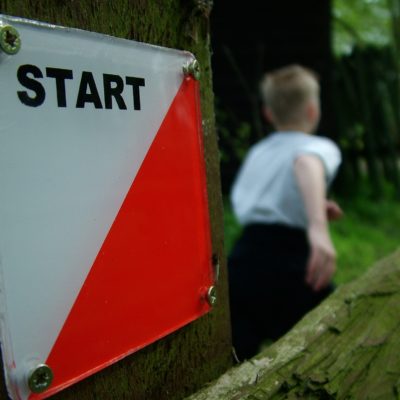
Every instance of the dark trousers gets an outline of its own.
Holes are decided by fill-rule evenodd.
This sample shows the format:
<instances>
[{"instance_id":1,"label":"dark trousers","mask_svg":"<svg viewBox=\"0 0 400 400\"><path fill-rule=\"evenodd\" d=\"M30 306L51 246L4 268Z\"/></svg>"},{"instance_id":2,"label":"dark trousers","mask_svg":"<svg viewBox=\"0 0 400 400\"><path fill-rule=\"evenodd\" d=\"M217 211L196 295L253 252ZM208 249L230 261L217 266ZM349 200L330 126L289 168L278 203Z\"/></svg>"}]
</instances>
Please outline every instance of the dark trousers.
<instances>
[{"instance_id":1,"label":"dark trousers","mask_svg":"<svg viewBox=\"0 0 400 400\"><path fill-rule=\"evenodd\" d=\"M334 290L332 285L318 292L314 292L305 282L305 273L309 250L306 234L304 230L281 225L254 224L245 227L228 260L230 293L230 300L233 342L238 359L242 360L250 358L256 354L261 343L267 339L275 340L284 334L305 314L317 305Z\"/></svg>"}]
</instances>

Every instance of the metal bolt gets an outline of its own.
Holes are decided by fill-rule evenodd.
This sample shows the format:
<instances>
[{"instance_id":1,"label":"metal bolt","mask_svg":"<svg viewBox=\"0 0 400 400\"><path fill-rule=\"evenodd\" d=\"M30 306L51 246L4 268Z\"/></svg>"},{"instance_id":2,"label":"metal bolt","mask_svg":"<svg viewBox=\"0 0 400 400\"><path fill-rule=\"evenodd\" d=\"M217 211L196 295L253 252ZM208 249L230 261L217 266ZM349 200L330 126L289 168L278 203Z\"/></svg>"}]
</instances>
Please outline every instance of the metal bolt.
<instances>
[{"instance_id":1,"label":"metal bolt","mask_svg":"<svg viewBox=\"0 0 400 400\"><path fill-rule=\"evenodd\" d=\"M217 294L215 286L211 286L208 290L207 295L207 300L210 306L214 306L216 304L217 300Z\"/></svg>"},{"instance_id":2,"label":"metal bolt","mask_svg":"<svg viewBox=\"0 0 400 400\"><path fill-rule=\"evenodd\" d=\"M183 66L183 72L186 76L191 75L195 80L199 80L201 75L200 68L200 66L197 60L194 59L194 60Z\"/></svg>"},{"instance_id":3,"label":"metal bolt","mask_svg":"<svg viewBox=\"0 0 400 400\"><path fill-rule=\"evenodd\" d=\"M34 393L41 393L47 390L50 386L53 380L53 373L49 366L45 364L39 364L29 373L28 380L28 385L30 390Z\"/></svg>"},{"instance_id":4,"label":"metal bolt","mask_svg":"<svg viewBox=\"0 0 400 400\"><path fill-rule=\"evenodd\" d=\"M0 48L6 53L12 55L17 53L20 49L21 45L21 41L19 33L15 28L9 25L0 26Z\"/></svg>"}]
</instances>

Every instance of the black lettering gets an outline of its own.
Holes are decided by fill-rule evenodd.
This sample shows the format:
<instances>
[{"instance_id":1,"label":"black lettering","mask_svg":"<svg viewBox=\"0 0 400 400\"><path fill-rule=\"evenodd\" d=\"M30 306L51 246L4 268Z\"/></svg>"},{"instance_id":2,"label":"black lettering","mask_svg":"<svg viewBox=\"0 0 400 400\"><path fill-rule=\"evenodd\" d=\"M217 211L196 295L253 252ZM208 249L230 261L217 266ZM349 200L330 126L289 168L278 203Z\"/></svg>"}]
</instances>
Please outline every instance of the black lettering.
<instances>
[{"instance_id":1,"label":"black lettering","mask_svg":"<svg viewBox=\"0 0 400 400\"><path fill-rule=\"evenodd\" d=\"M31 107L37 107L43 104L46 95L45 90L41 83L27 75L30 74L35 78L43 78L43 74L39 68L33 65L27 64L19 66L17 73L17 77L20 84L26 88L35 92L35 97L30 97L27 91L17 91L18 96L20 101L24 104Z\"/></svg>"},{"instance_id":2,"label":"black lettering","mask_svg":"<svg viewBox=\"0 0 400 400\"><path fill-rule=\"evenodd\" d=\"M80 85L77 99L76 108L84 108L86 103L93 103L96 109L100 109L103 108L95 82L92 73L87 71L83 71L82 73ZM89 88L89 93L88 91Z\"/></svg>"},{"instance_id":3,"label":"black lettering","mask_svg":"<svg viewBox=\"0 0 400 400\"><path fill-rule=\"evenodd\" d=\"M126 84L132 86L133 94L133 99L134 109L136 110L140 110L141 108L140 95L140 91L139 87L143 86L144 88L145 84L145 80L143 78L131 77L126 77Z\"/></svg>"},{"instance_id":4,"label":"black lettering","mask_svg":"<svg viewBox=\"0 0 400 400\"><path fill-rule=\"evenodd\" d=\"M119 109L123 109L126 110L127 108L123 98L121 94L124 88L123 80L120 76L116 75L108 74L103 74L104 94L105 109L112 109L112 98L114 98L118 105ZM112 83L116 84L112 87Z\"/></svg>"},{"instance_id":5,"label":"black lettering","mask_svg":"<svg viewBox=\"0 0 400 400\"><path fill-rule=\"evenodd\" d=\"M46 76L51 78L55 78L56 82L57 102L58 107L67 107L66 101L66 97L65 80L68 79L73 79L73 74L72 70L63 69L59 68L55 68L47 67L46 70Z\"/></svg>"}]
</instances>

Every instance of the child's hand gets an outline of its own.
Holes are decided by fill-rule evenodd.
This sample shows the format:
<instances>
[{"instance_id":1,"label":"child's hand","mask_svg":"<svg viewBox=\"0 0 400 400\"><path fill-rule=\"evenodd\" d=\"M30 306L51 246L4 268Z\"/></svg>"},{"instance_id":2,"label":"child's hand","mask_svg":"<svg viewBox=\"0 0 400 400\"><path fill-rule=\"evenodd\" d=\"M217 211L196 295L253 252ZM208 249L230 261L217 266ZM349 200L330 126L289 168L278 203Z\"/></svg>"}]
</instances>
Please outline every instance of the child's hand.
<instances>
[{"instance_id":1,"label":"child's hand","mask_svg":"<svg viewBox=\"0 0 400 400\"><path fill-rule=\"evenodd\" d=\"M334 201L330 200L326 200L325 206L326 210L327 218L330 221L336 220L340 219L343 215L343 212L339 205Z\"/></svg>"},{"instance_id":2,"label":"child's hand","mask_svg":"<svg viewBox=\"0 0 400 400\"><path fill-rule=\"evenodd\" d=\"M310 247L310 253L306 271L306 282L314 291L318 291L326 287L330 282L336 270L336 253L331 240L326 226L311 226L308 232Z\"/></svg>"}]
</instances>

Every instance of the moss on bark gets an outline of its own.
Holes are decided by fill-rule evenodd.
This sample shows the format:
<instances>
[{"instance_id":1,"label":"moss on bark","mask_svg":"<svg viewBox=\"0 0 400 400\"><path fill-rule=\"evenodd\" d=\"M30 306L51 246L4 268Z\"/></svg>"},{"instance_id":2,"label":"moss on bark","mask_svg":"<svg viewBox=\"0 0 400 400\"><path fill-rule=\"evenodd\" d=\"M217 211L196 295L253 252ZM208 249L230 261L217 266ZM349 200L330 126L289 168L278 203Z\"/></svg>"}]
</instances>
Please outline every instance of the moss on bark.
<instances>
[{"instance_id":1,"label":"moss on bark","mask_svg":"<svg viewBox=\"0 0 400 400\"><path fill-rule=\"evenodd\" d=\"M207 179L214 264L221 266L221 274L217 285L219 301L211 313L158 342L53 397L59 399L126 399L145 400L180 399L196 390L206 382L216 378L231 365L231 348L227 285L223 244L222 198L220 189L219 156L215 129L209 43L208 17L211 1L147 0L116 0L112 1L94 0L0 0L0 13L18 16L112 35L159 45L191 51L196 57L202 67L201 88L201 98ZM3 381L1 399L6 399Z\"/></svg>"}]
</instances>

